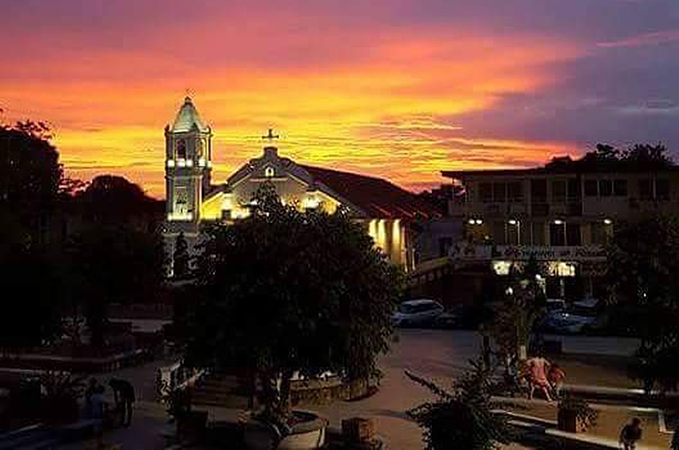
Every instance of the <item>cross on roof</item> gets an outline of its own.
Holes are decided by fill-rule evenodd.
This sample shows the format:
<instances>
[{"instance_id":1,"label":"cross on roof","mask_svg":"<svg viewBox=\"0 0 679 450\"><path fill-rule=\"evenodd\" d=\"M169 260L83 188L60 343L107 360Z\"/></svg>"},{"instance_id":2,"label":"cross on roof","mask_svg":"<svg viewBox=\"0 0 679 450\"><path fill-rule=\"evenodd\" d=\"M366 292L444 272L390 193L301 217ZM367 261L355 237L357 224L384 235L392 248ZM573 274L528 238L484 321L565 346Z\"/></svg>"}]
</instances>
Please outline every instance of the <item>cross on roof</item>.
<instances>
[{"instance_id":1,"label":"cross on roof","mask_svg":"<svg viewBox=\"0 0 679 450\"><path fill-rule=\"evenodd\" d=\"M278 134L274 135L273 133L273 129L271 128L268 129L268 134L263 136L262 135L262 139L267 140L270 142L268 143L272 143L274 139L279 139L280 137Z\"/></svg>"}]
</instances>

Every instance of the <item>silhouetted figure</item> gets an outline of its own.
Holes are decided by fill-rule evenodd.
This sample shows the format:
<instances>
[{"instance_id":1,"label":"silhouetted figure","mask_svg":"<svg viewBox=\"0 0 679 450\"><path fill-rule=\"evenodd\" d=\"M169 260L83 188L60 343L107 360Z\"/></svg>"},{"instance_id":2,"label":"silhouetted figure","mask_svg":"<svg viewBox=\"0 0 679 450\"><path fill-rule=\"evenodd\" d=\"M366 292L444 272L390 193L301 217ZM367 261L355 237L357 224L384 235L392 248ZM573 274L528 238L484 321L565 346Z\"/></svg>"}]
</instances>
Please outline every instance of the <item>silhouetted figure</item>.
<instances>
[{"instance_id":1,"label":"silhouetted figure","mask_svg":"<svg viewBox=\"0 0 679 450\"><path fill-rule=\"evenodd\" d=\"M636 447L636 443L641 439L642 435L641 420L637 417L633 418L631 423L625 425L622 429L620 434L619 441L623 446L624 450L634 450Z\"/></svg>"},{"instance_id":2,"label":"silhouetted figure","mask_svg":"<svg viewBox=\"0 0 679 450\"><path fill-rule=\"evenodd\" d=\"M134 388L131 383L125 380L116 378L112 378L109 382L109 385L113 391L116 410L122 410L122 418L123 426L131 426L132 406L135 400Z\"/></svg>"}]
</instances>

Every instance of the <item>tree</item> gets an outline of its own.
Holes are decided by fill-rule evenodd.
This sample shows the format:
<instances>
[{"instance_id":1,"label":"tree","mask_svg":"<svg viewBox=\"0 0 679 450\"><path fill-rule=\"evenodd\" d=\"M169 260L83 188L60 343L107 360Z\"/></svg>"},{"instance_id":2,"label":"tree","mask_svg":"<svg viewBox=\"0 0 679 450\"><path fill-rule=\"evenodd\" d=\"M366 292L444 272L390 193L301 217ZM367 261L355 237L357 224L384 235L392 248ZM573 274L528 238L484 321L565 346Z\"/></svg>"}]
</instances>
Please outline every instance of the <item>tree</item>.
<instances>
[{"instance_id":1,"label":"tree","mask_svg":"<svg viewBox=\"0 0 679 450\"><path fill-rule=\"evenodd\" d=\"M0 257L0 289L3 293L2 310L0 314L0 347L7 349L22 349L26 347L38 346L51 341L58 336L61 329L62 281L60 266L47 254L30 249L21 249Z\"/></svg>"},{"instance_id":2,"label":"tree","mask_svg":"<svg viewBox=\"0 0 679 450\"><path fill-rule=\"evenodd\" d=\"M50 144L48 129L45 124L28 121L18 123L14 127L0 126L0 210L6 215L11 215L14 223L22 229L23 239L30 245L41 243L40 227L48 218L54 207L62 177L62 168L58 161L59 155L55 147Z\"/></svg>"},{"instance_id":3,"label":"tree","mask_svg":"<svg viewBox=\"0 0 679 450\"><path fill-rule=\"evenodd\" d=\"M641 345L637 353L638 361L634 368L635 376L643 380L648 390L656 385L664 389L675 389L679 380L679 366L673 358L679 354L679 262L676 256L679 251L679 218L655 215L634 222L617 224L607 252L608 267L606 275L611 291L610 302L628 311L629 325L641 339Z\"/></svg>"},{"instance_id":4,"label":"tree","mask_svg":"<svg viewBox=\"0 0 679 450\"><path fill-rule=\"evenodd\" d=\"M164 281L164 268L165 258L163 242L159 230L155 225L156 217L154 210L159 202L146 196L141 188L122 177L107 175L97 177L74 197L75 208L82 218L82 226L72 237L70 247L71 269L71 280L75 297L84 311L95 347L102 348L108 305L113 302L129 303L154 298Z\"/></svg>"},{"instance_id":5,"label":"tree","mask_svg":"<svg viewBox=\"0 0 679 450\"><path fill-rule=\"evenodd\" d=\"M412 374L406 371L406 375L412 380L428 389L436 396L436 400L425 403L407 412L424 430L424 439L427 450L463 449L468 450L491 450L496 448L498 443L509 444L512 434L504 416L493 412L498 406L491 399L495 389L492 381L492 369L479 361L473 361L471 370L467 372L454 384L452 393L430 381Z\"/></svg>"},{"instance_id":6,"label":"tree","mask_svg":"<svg viewBox=\"0 0 679 450\"><path fill-rule=\"evenodd\" d=\"M319 210L300 211L295 205L283 205L272 186L266 185L254 195L251 216L231 225L221 224L206 230L204 252L198 257L198 303L189 332L186 359L190 365L218 369L247 369L262 379L264 416L272 420L286 420L290 415L290 385L294 371L311 378L329 370L348 379L359 379L378 375L375 357L388 349L392 311L400 295L403 281L400 269L390 264L378 251L362 226L340 212L331 215Z\"/></svg>"},{"instance_id":7,"label":"tree","mask_svg":"<svg viewBox=\"0 0 679 450\"><path fill-rule=\"evenodd\" d=\"M57 193L62 174L56 149L48 142L49 134L45 124L28 121L9 126L0 124L0 230L0 290L5 294L0 317L0 346L6 348L17 348L39 345L56 337L61 326L60 309L62 302L61 267L54 253L46 251L44 231L57 205Z\"/></svg>"},{"instance_id":8,"label":"tree","mask_svg":"<svg viewBox=\"0 0 679 450\"><path fill-rule=\"evenodd\" d=\"M540 281L542 269L535 259L530 259L522 271L513 266L510 270L503 297L495 309L488 330L499 350L500 355L506 360L518 360L527 348L536 322L543 315L546 299Z\"/></svg>"},{"instance_id":9,"label":"tree","mask_svg":"<svg viewBox=\"0 0 679 450\"><path fill-rule=\"evenodd\" d=\"M183 279L188 275L189 271L190 256L188 250L188 246L183 232L180 232L175 242L175 247L173 255L173 273L175 279Z\"/></svg>"},{"instance_id":10,"label":"tree","mask_svg":"<svg viewBox=\"0 0 679 450\"><path fill-rule=\"evenodd\" d=\"M75 297L83 308L89 329L92 334L92 342L95 347L102 348L104 343L104 328L106 324L108 305L113 302L126 303L145 301L156 296L164 281L164 249L162 239L158 233L142 230L123 224L106 224L92 223L74 236L70 245L71 267L71 280Z\"/></svg>"},{"instance_id":11,"label":"tree","mask_svg":"<svg viewBox=\"0 0 679 450\"><path fill-rule=\"evenodd\" d=\"M142 225L148 216L161 216L157 213L161 208L163 203L146 195L140 186L127 180L123 177L111 175L101 175L94 178L87 187L78 191L75 200L86 221L104 223L126 223L137 226Z\"/></svg>"}]
</instances>

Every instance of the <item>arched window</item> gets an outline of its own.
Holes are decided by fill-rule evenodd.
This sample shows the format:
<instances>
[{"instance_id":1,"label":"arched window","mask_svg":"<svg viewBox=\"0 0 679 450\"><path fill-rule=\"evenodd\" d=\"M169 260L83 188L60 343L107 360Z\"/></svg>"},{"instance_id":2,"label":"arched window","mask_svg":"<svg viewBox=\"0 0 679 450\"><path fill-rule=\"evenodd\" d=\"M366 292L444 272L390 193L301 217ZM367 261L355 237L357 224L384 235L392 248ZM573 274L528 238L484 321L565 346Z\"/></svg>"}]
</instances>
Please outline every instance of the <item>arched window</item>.
<instances>
[{"instance_id":1,"label":"arched window","mask_svg":"<svg viewBox=\"0 0 679 450\"><path fill-rule=\"evenodd\" d=\"M176 150L177 155L177 159L187 159L186 144L186 143L184 139L180 139L177 143Z\"/></svg>"},{"instance_id":2,"label":"arched window","mask_svg":"<svg viewBox=\"0 0 679 450\"><path fill-rule=\"evenodd\" d=\"M273 177L275 173L274 168L270 167L266 167L268 168L265 168L265 176L268 177Z\"/></svg>"}]
</instances>

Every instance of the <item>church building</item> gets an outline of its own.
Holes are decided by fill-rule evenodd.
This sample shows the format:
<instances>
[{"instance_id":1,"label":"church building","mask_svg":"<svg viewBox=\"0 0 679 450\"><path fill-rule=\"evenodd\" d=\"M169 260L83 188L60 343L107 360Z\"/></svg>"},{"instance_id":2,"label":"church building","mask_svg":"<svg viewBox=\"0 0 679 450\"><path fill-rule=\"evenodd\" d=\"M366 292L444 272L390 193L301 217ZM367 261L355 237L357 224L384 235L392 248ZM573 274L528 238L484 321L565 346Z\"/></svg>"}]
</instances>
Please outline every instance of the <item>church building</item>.
<instances>
[{"instance_id":1,"label":"church building","mask_svg":"<svg viewBox=\"0 0 679 450\"><path fill-rule=\"evenodd\" d=\"M204 123L190 97L186 97L172 125L165 128L166 148L166 217L165 238L170 256L178 233L183 232L189 242L195 242L199 235L200 223L208 221L234 221L248 216L252 196L264 182L272 183L281 199L287 204L295 204L302 208L322 208L331 213L341 206L347 209L350 215L365 225L366 231L373 239L376 245L393 263L402 265L407 271L415 267L415 247L417 223L438 217L438 211L409 192L400 188L384 179L301 164L279 154L273 142L276 137L271 130L263 138L268 141L261 155L247 162L223 183L213 183L211 178L212 142L212 129Z\"/></svg>"}]
</instances>

